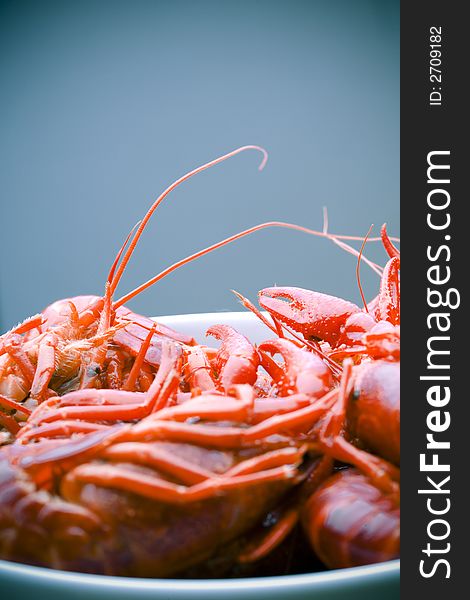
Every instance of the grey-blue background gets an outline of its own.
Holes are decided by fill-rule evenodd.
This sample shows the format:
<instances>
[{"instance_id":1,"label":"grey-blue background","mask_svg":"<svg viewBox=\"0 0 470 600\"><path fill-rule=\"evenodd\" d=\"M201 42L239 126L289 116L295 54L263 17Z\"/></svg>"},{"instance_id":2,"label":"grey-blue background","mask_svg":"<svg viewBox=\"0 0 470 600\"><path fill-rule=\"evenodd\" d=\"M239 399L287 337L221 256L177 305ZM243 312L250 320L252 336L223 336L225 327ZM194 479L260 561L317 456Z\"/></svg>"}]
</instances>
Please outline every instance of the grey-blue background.
<instances>
[{"instance_id":1,"label":"grey-blue background","mask_svg":"<svg viewBox=\"0 0 470 600\"><path fill-rule=\"evenodd\" d=\"M399 234L399 3L380 0L256 1L49 1L29 2L17 0L0 4L0 185L1 203L0 318L2 330L60 297L101 292L107 270L123 238L160 191L184 172L239 145L254 143L266 146L271 156L264 173L257 172L258 157L254 152L239 156L182 185L160 208L137 249L119 290L124 293L177 259L234 232L265 220L288 220L316 228L322 227L322 205L328 206L331 232L365 234L370 224L388 221L391 233ZM259 288L275 284L304 286L358 300L354 259L329 242L287 231L260 232L178 271L130 304L147 315L237 309L238 304L229 291L232 287L253 298ZM363 280L368 296L375 294L378 277L363 266ZM385 254L377 245L369 254L384 264Z\"/></svg>"}]
</instances>

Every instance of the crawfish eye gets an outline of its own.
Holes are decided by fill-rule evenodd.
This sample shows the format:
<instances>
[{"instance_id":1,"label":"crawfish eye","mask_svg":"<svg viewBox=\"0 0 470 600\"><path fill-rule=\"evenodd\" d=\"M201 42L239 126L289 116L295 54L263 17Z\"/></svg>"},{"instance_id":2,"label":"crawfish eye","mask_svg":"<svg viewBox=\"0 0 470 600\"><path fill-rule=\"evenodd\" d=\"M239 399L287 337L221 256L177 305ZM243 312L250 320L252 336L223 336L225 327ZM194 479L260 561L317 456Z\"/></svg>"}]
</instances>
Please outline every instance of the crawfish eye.
<instances>
[{"instance_id":1,"label":"crawfish eye","mask_svg":"<svg viewBox=\"0 0 470 600\"><path fill-rule=\"evenodd\" d=\"M313 335L309 335L311 336L306 336L306 338L312 341L319 342L323 341L324 340L320 337Z\"/></svg>"},{"instance_id":2,"label":"crawfish eye","mask_svg":"<svg viewBox=\"0 0 470 600\"><path fill-rule=\"evenodd\" d=\"M359 400L360 396L360 390L356 389L352 392L352 400L355 401Z\"/></svg>"}]
</instances>

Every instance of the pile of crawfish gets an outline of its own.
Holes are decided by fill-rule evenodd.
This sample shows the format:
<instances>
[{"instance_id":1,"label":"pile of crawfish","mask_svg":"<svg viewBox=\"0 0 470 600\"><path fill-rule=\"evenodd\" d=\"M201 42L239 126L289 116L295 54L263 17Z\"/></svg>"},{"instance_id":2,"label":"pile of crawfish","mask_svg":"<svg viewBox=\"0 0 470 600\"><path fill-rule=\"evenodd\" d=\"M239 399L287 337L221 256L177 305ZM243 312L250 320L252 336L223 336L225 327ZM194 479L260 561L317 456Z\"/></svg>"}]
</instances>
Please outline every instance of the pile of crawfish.
<instances>
[{"instance_id":1,"label":"pile of crawfish","mask_svg":"<svg viewBox=\"0 0 470 600\"><path fill-rule=\"evenodd\" d=\"M399 253L383 225L380 238L388 257L377 296L362 308L347 300L296 287L272 287L259 291L260 309L238 293L239 300L266 326L267 340L256 345L229 325L212 325L206 334L219 341L218 347L204 345L124 306L133 297L181 265L259 228L284 224L270 223L257 226L180 261L117 301L114 292L150 216L169 192L189 177L251 146L236 150L185 175L165 190L130 234L111 267L103 296L80 296L56 302L0 337L0 558L52 568L92 573L150 577L183 576L243 573L239 565L256 565L275 554L299 534L311 549L306 560L335 569L390 560L399 556L399 408L400 322Z\"/></svg>"}]
</instances>

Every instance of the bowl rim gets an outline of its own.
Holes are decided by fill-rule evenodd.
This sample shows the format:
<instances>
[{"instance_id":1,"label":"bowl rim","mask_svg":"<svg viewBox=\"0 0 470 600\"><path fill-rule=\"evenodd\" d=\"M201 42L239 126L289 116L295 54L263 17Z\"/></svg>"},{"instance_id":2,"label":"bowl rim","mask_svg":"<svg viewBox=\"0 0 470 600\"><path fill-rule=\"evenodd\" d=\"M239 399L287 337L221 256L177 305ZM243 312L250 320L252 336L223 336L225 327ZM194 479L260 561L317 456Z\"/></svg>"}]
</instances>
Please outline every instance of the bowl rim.
<instances>
[{"instance_id":1,"label":"bowl rim","mask_svg":"<svg viewBox=\"0 0 470 600\"><path fill-rule=\"evenodd\" d=\"M368 580L386 576L398 577L400 570L400 559L396 560L355 567L310 573L264 577L251 577L224 579L180 579L144 578L90 574L71 571L65 571L0 560L0 578L3 573L40 580L46 578L49 582L85 585L90 585L94 587L159 590L184 591L227 591L227 583L230 582L230 591L256 590L277 590L287 587L323 586L329 584L347 584L358 580Z\"/></svg>"}]
</instances>

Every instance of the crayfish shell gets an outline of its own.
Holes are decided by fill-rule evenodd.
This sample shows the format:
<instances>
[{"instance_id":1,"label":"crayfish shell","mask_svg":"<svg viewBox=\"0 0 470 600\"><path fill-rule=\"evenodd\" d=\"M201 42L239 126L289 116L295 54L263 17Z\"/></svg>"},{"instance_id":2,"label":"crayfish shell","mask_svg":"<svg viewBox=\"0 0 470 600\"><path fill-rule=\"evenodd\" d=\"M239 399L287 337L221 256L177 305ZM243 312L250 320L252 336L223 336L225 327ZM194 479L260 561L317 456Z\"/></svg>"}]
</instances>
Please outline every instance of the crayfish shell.
<instances>
[{"instance_id":1,"label":"crayfish shell","mask_svg":"<svg viewBox=\"0 0 470 600\"><path fill-rule=\"evenodd\" d=\"M164 577L177 574L212 557L223 555L228 545L258 524L269 510L274 507L294 483L292 478L261 483L222 492L200 501L179 504L157 501L129 492L89 483L76 482L65 484L62 479L61 498L45 492L37 492L26 474L17 468L10 467L8 473L10 501L5 503L5 485L0 486L1 525L8 525L16 542L9 545L2 531L0 553L2 558L41 566L99 574L146 577ZM59 542L57 536L52 536L37 518L40 511L18 511L18 502L27 502L30 494L44 494L42 500L44 505L56 502L90 516L95 527L88 526L86 532L79 531L80 527L76 527L78 544L70 537ZM156 442L163 450L185 458L192 456L193 462L219 475L240 461L239 452L212 450L187 444ZM132 471L157 477L161 476L156 470L133 464L116 465ZM67 527L67 531L73 530L73 519ZM94 460L86 465L104 464ZM34 530L34 536L24 534ZM7 461L3 462L7 474Z\"/></svg>"},{"instance_id":2,"label":"crayfish shell","mask_svg":"<svg viewBox=\"0 0 470 600\"><path fill-rule=\"evenodd\" d=\"M394 501L375 487L365 476L355 469L346 469L335 474L325 481L308 500L303 511L303 524L314 551L324 564L331 568L346 568L391 560L399 557L400 545L400 510Z\"/></svg>"},{"instance_id":3,"label":"crayfish shell","mask_svg":"<svg viewBox=\"0 0 470 600\"><path fill-rule=\"evenodd\" d=\"M363 443L379 455L397 465L400 465L400 363L380 360L366 362L356 367L356 378L353 393L348 405L347 414L349 426L353 434L361 439Z\"/></svg>"}]
</instances>

